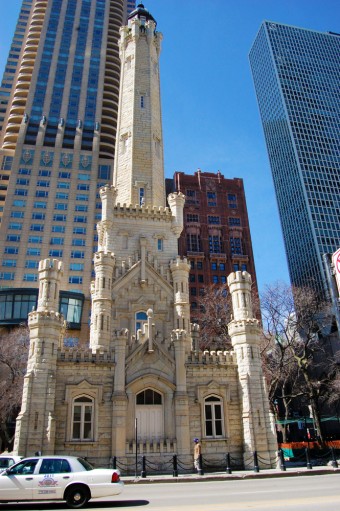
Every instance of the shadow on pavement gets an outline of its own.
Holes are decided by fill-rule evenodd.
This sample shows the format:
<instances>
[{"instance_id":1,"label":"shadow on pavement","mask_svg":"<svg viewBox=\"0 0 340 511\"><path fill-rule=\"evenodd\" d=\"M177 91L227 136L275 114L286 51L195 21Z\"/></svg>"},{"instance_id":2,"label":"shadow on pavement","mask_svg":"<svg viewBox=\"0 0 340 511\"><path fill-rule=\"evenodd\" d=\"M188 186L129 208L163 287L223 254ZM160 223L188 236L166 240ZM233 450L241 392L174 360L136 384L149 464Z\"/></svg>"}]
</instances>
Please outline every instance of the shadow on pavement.
<instances>
[{"instance_id":1,"label":"shadow on pavement","mask_svg":"<svg viewBox=\"0 0 340 511\"><path fill-rule=\"evenodd\" d=\"M49 511L53 510L57 510L68 509L65 502L48 502L44 502L26 503L0 503L0 511L16 511L44 511L48 508ZM136 507L145 506L149 504L149 500L125 500L99 501L95 500L89 502L86 506L80 509L102 509L113 508Z\"/></svg>"}]
</instances>

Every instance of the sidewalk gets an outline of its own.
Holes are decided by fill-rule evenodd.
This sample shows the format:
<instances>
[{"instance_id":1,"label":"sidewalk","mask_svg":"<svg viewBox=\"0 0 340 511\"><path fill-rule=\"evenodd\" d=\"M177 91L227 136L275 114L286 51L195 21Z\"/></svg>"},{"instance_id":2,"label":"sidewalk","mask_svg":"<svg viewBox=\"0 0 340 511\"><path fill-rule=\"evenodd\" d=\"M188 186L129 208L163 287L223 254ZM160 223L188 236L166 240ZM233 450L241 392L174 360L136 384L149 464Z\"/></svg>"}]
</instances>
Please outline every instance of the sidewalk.
<instances>
[{"instance_id":1,"label":"sidewalk","mask_svg":"<svg viewBox=\"0 0 340 511\"><path fill-rule=\"evenodd\" d=\"M332 474L336 473L340 474L340 468L334 468L327 466L323 467L315 467L312 469L308 469L304 467L292 468L287 468L285 472L278 469L268 469L260 470L258 473L250 471L236 471L231 474L228 474L224 472L208 473L203 475L193 474L179 474L178 477L174 477L170 474L160 475L149 475L145 478L130 476L122 476L121 479L125 484L138 484L192 482L231 480L236 480L260 478L272 478L287 477L321 475Z\"/></svg>"},{"instance_id":2,"label":"sidewalk","mask_svg":"<svg viewBox=\"0 0 340 511\"><path fill-rule=\"evenodd\" d=\"M222 481L242 479L252 479L278 477L287 477L306 476L332 474L340 474L340 468L335 468L326 466L328 467L313 467L313 469L308 469L305 467L289 467L284 471L275 468L273 469L261 470L258 472L253 472L250 470L245 470L239 471L235 470L231 475L224 472L215 472L202 475L194 474L179 474L178 477L172 477L172 474L158 475L153 474L143 478L139 475L136 479L134 476L122 476L121 479L125 484L139 484L162 483L190 483L200 481Z\"/></svg>"}]
</instances>

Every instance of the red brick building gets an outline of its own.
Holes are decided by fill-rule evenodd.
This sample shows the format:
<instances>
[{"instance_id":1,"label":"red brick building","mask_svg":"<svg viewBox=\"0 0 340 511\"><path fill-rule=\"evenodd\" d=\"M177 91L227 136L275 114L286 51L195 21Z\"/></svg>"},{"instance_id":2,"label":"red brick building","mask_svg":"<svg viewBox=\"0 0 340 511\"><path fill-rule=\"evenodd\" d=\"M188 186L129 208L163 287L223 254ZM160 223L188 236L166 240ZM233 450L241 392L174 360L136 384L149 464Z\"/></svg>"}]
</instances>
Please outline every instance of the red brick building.
<instances>
[{"instance_id":1,"label":"red brick building","mask_svg":"<svg viewBox=\"0 0 340 511\"><path fill-rule=\"evenodd\" d=\"M179 254L188 258L191 264L190 281L190 298L192 310L197 307L197 297L203 293L204 287L212 283L225 284L227 277L232 271L245 270L251 274L255 287L256 283L255 268L243 181L241 178L227 179L219 172L215 173L203 172L199 170L193 175L189 175L182 172L176 172L173 179L167 179L167 191L180 191L187 197L184 209L184 228L179 241Z\"/></svg>"}]
</instances>

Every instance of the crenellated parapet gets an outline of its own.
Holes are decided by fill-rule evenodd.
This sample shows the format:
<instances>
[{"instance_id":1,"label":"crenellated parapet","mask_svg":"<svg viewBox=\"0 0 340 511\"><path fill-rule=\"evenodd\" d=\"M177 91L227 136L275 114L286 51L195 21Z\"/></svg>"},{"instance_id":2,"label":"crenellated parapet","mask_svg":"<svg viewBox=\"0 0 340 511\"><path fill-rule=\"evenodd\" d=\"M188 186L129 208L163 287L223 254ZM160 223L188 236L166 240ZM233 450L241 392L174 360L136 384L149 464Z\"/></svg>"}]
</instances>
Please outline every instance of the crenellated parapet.
<instances>
[{"instance_id":1,"label":"crenellated parapet","mask_svg":"<svg viewBox=\"0 0 340 511\"><path fill-rule=\"evenodd\" d=\"M203 353L202 351L196 352L192 352L188 355L186 360L186 364L195 365L201 365L206 366L210 365L214 366L216 365L231 366L237 369L237 363L235 354L233 352L220 350L216 351L211 351L205 350Z\"/></svg>"},{"instance_id":2,"label":"crenellated parapet","mask_svg":"<svg viewBox=\"0 0 340 511\"><path fill-rule=\"evenodd\" d=\"M244 341L243 335L247 333L247 343L249 344L260 345L260 340L261 328L260 323L256 318L250 318L252 319L240 320L232 320L228 325L228 332L232 340L232 343L234 347L238 344L242 344Z\"/></svg>"},{"instance_id":3,"label":"crenellated parapet","mask_svg":"<svg viewBox=\"0 0 340 511\"><path fill-rule=\"evenodd\" d=\"M64 315L56 311L38 310L37 311L33 311L28 314L28 326L29 328L36 325L40 322L43 322L45 327L48 322L52 321L58 323L62 329L65 325Z\"/></svg>"},{"instance_id":4,"label":"crenellated parapet","mask_svg":"<svg viewBox=\"0 0 340 511\"><path fill-rule=\"evenodd\" d=\"M172 213L168 207L158 206L153 206L141 205L135 204L135 205L123 203L117 203L113 210L115 217L124 218L124 217L140 219L145 220L152 220L157 221L164 220L171 223L172 221Z\"/></svg>"},{"instance_id":5,"label":"crenellated parapet","mask_svg":"<svg viewBox=\"0 0 340 511\"><path fill-rule=\"evenodd\" d=\"M57 358L58 362L72 363L77 362L75 363L102 364L114 364L114 350L101 350L99 349L94 351L90 348L86 349L72 348L62 347L64 348L58 350L57 354Z\"/></svg>"}]
</instances>

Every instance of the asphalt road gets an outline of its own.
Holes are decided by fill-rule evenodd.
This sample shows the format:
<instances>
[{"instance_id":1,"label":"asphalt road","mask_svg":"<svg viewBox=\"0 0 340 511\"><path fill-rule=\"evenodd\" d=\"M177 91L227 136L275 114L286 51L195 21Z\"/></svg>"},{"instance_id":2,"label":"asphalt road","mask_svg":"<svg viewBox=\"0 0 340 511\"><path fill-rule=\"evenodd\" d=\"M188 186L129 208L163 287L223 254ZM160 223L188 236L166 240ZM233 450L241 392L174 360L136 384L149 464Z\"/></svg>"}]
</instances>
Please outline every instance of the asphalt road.
<instances>
[{"instance_id":1,"label":"asphalt road","mask_svg":"<svg viewBox=\"0 0 340 511\"><path fill-rule=\"evenodd\" d=\"M210 481L139 484L126 485L123 493L115 499L106 499L90 501L86 508L94 510L135 511L246 511L252 510L271 511L340 511L340 472L335 474L247 480L227 480L215 482ZM62 510L67 508L64 503L45 503L37 504L0 504L0 511L9 511L13 510L28 511Z\"/></svg>"}]
</instances>

